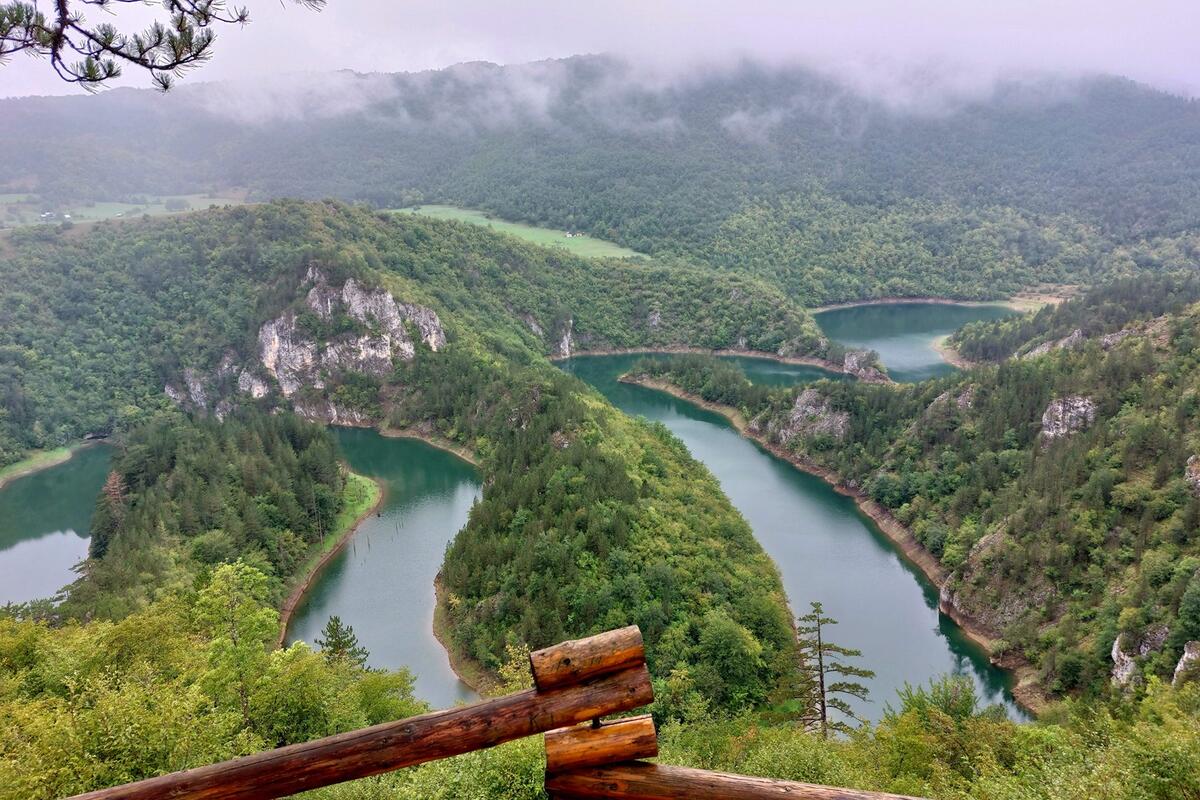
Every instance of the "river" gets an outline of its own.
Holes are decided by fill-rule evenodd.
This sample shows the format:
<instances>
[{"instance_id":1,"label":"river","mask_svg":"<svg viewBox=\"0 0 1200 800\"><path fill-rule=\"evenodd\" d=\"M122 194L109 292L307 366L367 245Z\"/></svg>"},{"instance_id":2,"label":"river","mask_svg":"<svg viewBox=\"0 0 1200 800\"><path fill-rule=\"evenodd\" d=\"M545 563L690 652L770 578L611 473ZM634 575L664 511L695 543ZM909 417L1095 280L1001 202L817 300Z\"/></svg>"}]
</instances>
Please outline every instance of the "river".
<instances>
[{"instance_id":1,"label":"river","mask_svg":"<svg viewBox=\"0 0 1200 800\"><path fill-rule=\"evenodd\" d=\"M51 597L77 577L71 568L87 556L90 522L97 495L105 482L112 451L107 445L96 444L79 449L65 462L13 480L0 489L0 605Z\"/></svg>"},{"instance_id":2,"label":"river","mask_svg":"<svg viewBox=\"0 0 1200 800\"><path fill-rule=\"evenodd\" d=\"M819 478L803 473L739 434L725 418L660 392L616 381L640 358L636 355L575 357L559 365L589 383L623 411L665 423L714 474L779 568L793 613L807 613L809 601L819 601L839 624L827 633L833 642L863 651L861 663L877 673L869 682L870 703L855 703L860 714L876 721L905 684L922 685L943 673L969 675L984 703L1001 703L1013 718L1026 718L1011 698L1011 675L989 664L985 653L954 622L938 611L938 590L899 554L890 541L857 508L851 498L840 495ZM994 308L924 304L919 306L874 306L825 312L824 326L831 314L843 342L878 350L889 369L888 354L901 355L906 368L893 373L900 379L946 371L932 344L944 327L991 316ZM828 375L814 368L740 357L734 358L753 380L775 384L803 382ZM847 315L863 321L884 320L880 327L848 330ZM848 315L861 310L876 312L864 315Z\"/></svg>"},{"instance_id":3,"label":"river","mask_svg":"<svg viewBox=\"0 0 1200 800\"><path fill-rule=\"evenodd\" d=\"M457 457L418 440L385 437L371 429L333 428L343 453L352 470L382 482L385 494L377 513L365 518L343 550L328 563L297 608L287 632L287 642L302 640L313 643L332 614L352 626L360 642L370 653L369 666L391 668L406 666L416 675L415 694L439 709L478 698L473 691L459 680L451 668L446 653L433 634L434 580L443 560L446 546L464 525L481 485L475 469Z\"/></svg>"},{"instance_id":4,"label":"river","mask_svg":"<svg viewBox=\"0 0 1200 800\"><path fill-rule=\"evenodd\" d=\"M981 650L938 610L936 591L845 497L739 436L724 418L658 392L615 381L639 356L576 357L561 366L594 386L624 411L664 422L713 471L779 567L793 611L804 613L810 600L820 600L839 623L829 634L834 642L863 650L863 663L878 673L870 683L872 702L860 710L876 720L904 683L921 684L944 672L969 675L985 700L1003 703L1013 717L1023 717L1009 696L1010 676L990 666ZM481 486L476 471L457 457L415 440L386 438L371 430L334 429L350 468L381 481L386 494L377 514L365 519L346 547L323 571L293 617L287 640L314 641L330 615L340 615L371 654L370 665L381 667L409 666L416 676L416 694L439 708L476 697L456 676L432 631L434 601L433 582L448 543L465 522ZM71 567L86 555L88 520L109 464L110 449L100 446L82 449L68 462L13 481L0 490L0 603L51 596L74 578ZM948 371L931 347L934 338L970 319L989 318L1004 309L935 305L842 308L817 317L828 335L851 345L876 348L896 379L908 379ZM779 385L830 376L819 369L752 358L736 358L754 381Z\"/></svg>"}]
</instances>

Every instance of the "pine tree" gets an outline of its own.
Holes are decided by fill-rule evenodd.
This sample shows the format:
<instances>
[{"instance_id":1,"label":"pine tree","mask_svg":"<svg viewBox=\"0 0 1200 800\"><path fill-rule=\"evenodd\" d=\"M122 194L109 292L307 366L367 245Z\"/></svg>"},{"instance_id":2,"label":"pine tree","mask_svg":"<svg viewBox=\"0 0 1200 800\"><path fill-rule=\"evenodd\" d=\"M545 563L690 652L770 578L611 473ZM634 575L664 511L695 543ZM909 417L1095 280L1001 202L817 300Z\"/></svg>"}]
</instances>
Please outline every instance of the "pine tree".
<instances>
[{"instance_id":1,"label":"pine tree","mask_svg":"<svg viewBox=\"0 0 1200 800\"><path fill-rule=\"evenodd\" d=\"M333 664L339 663L352 665L360 668L365 667L370 652L360 645L351 625L344 625L339 616L333 614L328 620L322 632L323 638L315 638L315 643L323 653L328 663Z\"/></svg>"},{"instance_id":2,"label":"pine tree","mask_svg":"<svg viewBox=\"0 0 1200 800\"><path fill-rule=\"evenodd\" d=\"M795 696L802 704L802 710L796 719L809 730L819 730L826 739L831 731L849 733L855 728L849 721L862 723L861 718L856 715L846 698L853 697L865 701L869 690L861 683L833 678L874 678L874 672L848 663L845 659L861 657L861 651L840 646L826 640L824 628L838 622L824 615L821 602L810 602L812 612L798 618L797 632L799 649L800 667ZM846 720L830 718L833 711L838 712Z\"/></svg>"}]
</instances>

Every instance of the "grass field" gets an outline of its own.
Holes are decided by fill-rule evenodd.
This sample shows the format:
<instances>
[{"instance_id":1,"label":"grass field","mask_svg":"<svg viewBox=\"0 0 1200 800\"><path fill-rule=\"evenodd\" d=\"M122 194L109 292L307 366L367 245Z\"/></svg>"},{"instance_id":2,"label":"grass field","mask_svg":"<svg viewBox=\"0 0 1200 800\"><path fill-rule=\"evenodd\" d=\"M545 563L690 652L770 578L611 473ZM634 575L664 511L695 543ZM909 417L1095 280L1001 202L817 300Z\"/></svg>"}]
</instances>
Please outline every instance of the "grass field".
<instances>
[{"instance_id":1,"label":"grass field","mask_svg":"<svg viewBox=\"0 0 1200 800\"><path fill-rule=\"evenodd\" d=\"M397 213L414 213L434 218L458 221L490 227L499 232L506 233L539 245L561 247L576 255L590 257L645 258L644 255L610 242L583 235L565 236L567 232L495 219L488 216L484 212L444 205L424 205L415 208L393 209Z\"/></svg>"},{"instance_id":2,"label":"grass field","mask_svg":"<svg viewBox=\"0 0 1200 800\"><path fill-rule=\"evenodd\" d=\"M198 194L148 198L146 203L138 204L111 202L98 202L71 204L55 209L63 215L70 215L71 222L91 222L109 219L139 217L144 214L154 216L205 209L212 205L237 205L246 201L235 197ZM65 217L57 215L49 219L41 219L42 205L35 196L18 194L0 194L0 226L22 225L43 223L58 224ZM186 208L167 209L168 200L186 203Z\"/></svg>"}]
</instances>

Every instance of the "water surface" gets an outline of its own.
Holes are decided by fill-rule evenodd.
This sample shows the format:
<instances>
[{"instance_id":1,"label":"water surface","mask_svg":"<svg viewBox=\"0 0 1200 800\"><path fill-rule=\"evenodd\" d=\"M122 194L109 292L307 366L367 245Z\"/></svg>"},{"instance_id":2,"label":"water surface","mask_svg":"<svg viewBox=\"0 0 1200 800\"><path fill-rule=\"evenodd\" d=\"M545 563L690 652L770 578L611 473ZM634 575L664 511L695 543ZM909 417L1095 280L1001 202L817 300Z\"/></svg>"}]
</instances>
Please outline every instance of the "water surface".
<instances>
[{"instance_id":1,"label":"water surface","mask_svg":"<svg viewBox=\"0 0 1200 800\"><path fill-rule=\"evenodd\" d=\"M13 480L0 489L0 604L52 597L78 577L71 569L87 556L90 522L97 496L105 481L111 457L111 447L101 444L94 444L77 450L68 461Z\"/></svg>"},{"instance_id":2,"label":"water surface","mask_svg":"<svg viewBox=\"0 0 1200 800\"><path fill-rule=\"evenodd\" d=\"M969 322L1002 318L1018 312L1000 305L978 305L974 306L930 303L894 303L837 308L815 314L815 319L825 335L835 341L854 348L872 349L878 352L892 379L901 382L913 382L942 376L954 371L954 367L943 360L934 347L936 342Z\"/></svg>"},{"instance_id":3,"label":"water surface","mask_svg":"<svg viewBox=\"0 0 1200 800\"><path fill-rule=\"evenodd\" d=\"M416 676L415 694L439 708L478 698L451 670L447 654L432 632L435 601L434 584L447 545L466 522L471 507L481 488L476 471L469 464L446 452L416 440L384 437L372 429L334 428L335 435L352 470L382 482L386 494L376 514L365 519L342 551L325 567L296 610L287 633L287 640L314 642L332 614L353 627L360 643L370 651L369 666L385 668L409 667Z\"/></svg>"},{"instance_id":4,"label":"water surface","mask_svg":"<svg viewBox=\"0 0 1200 800\"><path fill-rule=\"evenodd\" d=\"M858 707L862 716L878 721L887 702L896 703L896 691L907 683L917 685L946 673L969 675L984 702L1002 702L1014 717L1022 716L1010 697L1011 677L990 665L983 650L970 641L954 622L937 610L937 589L897 553L890 541L859 511L851 499L838 494L822 481L798 470L737 433L724 418L662 393L616 381L638 359L633 355L576 357L559 365L595 387L623 411L665 423L717 477L728 496L752 526L756 537L778 565L792 610L798 614L807 612L809 600L820 601L839 624L827 633L832 642L864 651L861 664L875 670L877 676L869 682L872 702ZM777 365L782 371L793 370L795 379L806 379L808 367Z\"/></svg>"}]
</instances>

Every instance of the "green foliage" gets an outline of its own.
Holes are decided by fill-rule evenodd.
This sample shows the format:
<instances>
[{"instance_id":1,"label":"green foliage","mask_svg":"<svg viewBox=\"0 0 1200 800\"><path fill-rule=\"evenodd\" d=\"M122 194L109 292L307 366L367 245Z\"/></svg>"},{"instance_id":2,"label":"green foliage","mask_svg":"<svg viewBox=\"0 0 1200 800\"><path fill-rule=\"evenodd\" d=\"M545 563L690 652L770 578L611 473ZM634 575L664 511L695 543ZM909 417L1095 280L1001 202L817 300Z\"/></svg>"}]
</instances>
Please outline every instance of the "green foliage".
<instances>
[{"instance_id":1,"label":"green foliage","mask_svg":"<svg viewBox=\"0 0 1200 800\"><path fill-rule=\"evenodd\" d=\"M874 672L851 664L846 659L862 657L862 651L837 645L828 640L826 628L838 621L824 615L822 603L810 602L811 612L798 618L800 690L788 699L799 704L800 710L796 718L806 729L819 731L827 739L830 731L849 734L855 730L852 722L863 722L846 698L851 697L865 702L869 690L862 684L845 678L873 678ZM837 712L842 718L834 717L831 712Z\"/></svg>"},{"instance_id":2,"label":"green foliage","mask_svg":"<svg viewBox=\"0 0 1200 800\"><path fill-rule=\"evenodd\" d=\"M117 622L97 621L54 628L42 623L0 616L0 799L45 800L131 781L420 713L426 707L412 698L412 676L406 672L367 672L349 663L331 664L301 643L269 653L263 643L275 633L276 611L262 602L267 577L241 562L221 566L199 592L172 593Z\"/></svg>"},{"instance_id":3,"label":"green foliage","mask_svg":"<svg viewBox=\"0 0 1200 800\"><path fill-rule=\"evenodd\" d=\"M166 586L191 587L197 578L223 562L244 558L268 575L267 597L279 603L291 577L304 566L307 554L322 545L326 536L337 531L346 483L333 438L324 428L291 415L246 411L223 422L167 414L126 433L104 490L97 499L90 555L82 578L70 587L63 610L72 616L118 618L148 603Z\"/></svg>"}]
</instances>

